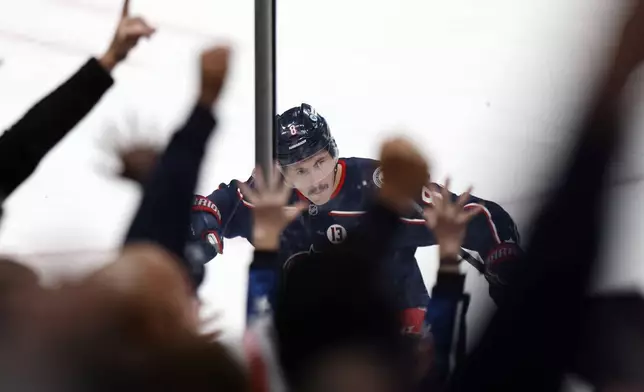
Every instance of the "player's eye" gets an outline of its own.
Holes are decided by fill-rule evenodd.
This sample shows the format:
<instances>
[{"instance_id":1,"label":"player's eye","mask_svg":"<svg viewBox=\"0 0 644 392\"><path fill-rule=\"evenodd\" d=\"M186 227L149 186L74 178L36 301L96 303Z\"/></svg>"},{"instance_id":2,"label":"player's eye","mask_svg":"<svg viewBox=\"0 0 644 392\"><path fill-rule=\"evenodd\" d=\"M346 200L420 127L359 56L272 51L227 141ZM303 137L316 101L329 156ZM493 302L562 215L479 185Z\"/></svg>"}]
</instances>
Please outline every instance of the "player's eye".
<instances>
[{"instance_id":1,"label":"player's eye","mask_svg":"<svg viewBox=\"0 0 644 392\"><path fill-rule=\"evenodd\" d=\"M325 162L325 159L321 159L319 160L315 163L315 167L318 168Z\"/></svg>"},{"instance_id":2,"label":"player's eye","mask_svg":"<svg viewBox=\"0 0 644 392\"><path fill-rule=\"evenodd\" d=\"M297 175L303 175L307 173L305 169L297 169L296 172Z\"/></svg>"}]
</instances>

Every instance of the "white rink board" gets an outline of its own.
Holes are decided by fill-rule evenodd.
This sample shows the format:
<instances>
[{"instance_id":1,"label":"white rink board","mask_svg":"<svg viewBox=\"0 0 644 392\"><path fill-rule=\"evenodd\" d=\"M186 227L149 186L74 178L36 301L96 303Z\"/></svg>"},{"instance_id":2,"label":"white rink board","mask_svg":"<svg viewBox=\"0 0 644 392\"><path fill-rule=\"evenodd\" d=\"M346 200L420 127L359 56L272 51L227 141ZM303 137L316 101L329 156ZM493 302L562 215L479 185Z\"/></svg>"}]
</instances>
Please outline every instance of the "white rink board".
<instances>
[{"instance_id":1,"label":"white rink board","mask_svg":"<svg viewBox=\"0 0 644 392\"><path fill-rule=\"evenodd\" d=\"M476 195L500 202L513 215L522 230L548 184L549 168L560 161L570 137L569 127L592 84L588 83L603 65L599 60L611 35L602 28L614 25L619 10L615 3L602 0L545 0L530 2L490 0L483 5L477 0L441 2L435 0L347 1L281 0L278 11L278 110L282 111L303 101L313 104L329 121L343 156L375 157L381 137L399 130L411 135L431 158L437 181L450 174L457 192L473 183ZM104 174L116 168L113 155L100 146L106 139L120 143L143 139L164 142L189 109L195 95L197 50L213 42L231 42L236 50L228 87L218 108L221 119L218 135L211 141L197 191L207 193L233 178L246 179L253 168L253 1L187 0L176 2L133 0L133 13L144 16L159 28L157 36L141 45L115 74L117 83L91 115L49 155L35 175L8 200L0 234L1 253L24 254L116 249L121 241L141 194L136 187ZM34 102L76 70L89 55L100 53L106 47L120 8L117 0L23 0L0 2L0 130L9 126ZM644 269L632 263L644 252L638 237L643 216L636 198L641 195L642 139L636 134L618 168L628 183L617 188L617 217L611 222L607 254L618 252L619 267L601 274L599 287L644 286ZM223 311L222 325L231 337L238 335L243 324L246 267L252 250L241 239L226 241L226 253L209 265L207 279L201 292L208 304L206 312ZM31 262L51 281L63 275L78 275L102 263L90 257L71 258L54 264L43 257ZM489 304L484 279L471 272L466 285L474 294L469 326L476 325ZM436 261L431 248L418 251L423 273L430 285ZM635 126L644 116L634 113Z\"/></svg>"}]
</instances>

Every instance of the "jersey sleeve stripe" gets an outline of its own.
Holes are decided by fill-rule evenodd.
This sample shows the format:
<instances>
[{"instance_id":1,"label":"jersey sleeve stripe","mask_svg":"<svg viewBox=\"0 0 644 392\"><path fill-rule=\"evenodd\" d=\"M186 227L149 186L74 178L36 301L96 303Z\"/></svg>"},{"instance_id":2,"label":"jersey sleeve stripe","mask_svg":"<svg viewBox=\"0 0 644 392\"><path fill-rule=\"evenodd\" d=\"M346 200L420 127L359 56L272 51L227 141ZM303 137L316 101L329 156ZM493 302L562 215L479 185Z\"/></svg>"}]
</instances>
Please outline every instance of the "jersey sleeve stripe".
<instances>
[{"instance_id":1,"label":"jersey sleeve stripe","mask_svg":"<svg viewBox=\"0 0 644 392\"><path fill-rule=\"evenodd\" d=\"M421 219L403 218L401 217L400 219L405 223L418 225L422 225L426 223L426 221L425 219Z\"/></svg>"},{"instance_id":2,"label":"jersey sleeve stripe","mask_svg":"<svg viewBox=\"0 0 644 392\"><path fill-rule=\"evenodd\" d=\"M342 217L355 217L363 215L367 212L365 211L345 211L333 210L329 212L329 216ZM405 218L401 217L400 219L405 223L414 224L425 224L426 221L423 219L419 219Z\"/></svg>"},{"instance_id":3,"label":"jersey sleeve stripe","mask_svg":"<svg viewBox=\"0 0 644 392\"><path fill-rule=\"evenodd\" d=\"M486 207L481 204L477 203L471 203L464 206L465 209L470 209L477 208L486 216L488 225L490 229L492 235L497 244L499 244L502 242L500 238L495 224L493 220L492 215Z\"/></svg>"},{"instance_id":4,"label":"jersey sleeve stripe","mask_svg":"<svg viewBox=\"0 0 644 392\"><path fill-rule=\"evenodd\" d=\"M329 212L330 217L331 216L346 217L353 217L362 215L366 213L366 211L345 211L333 210Z\"/></svg>"}]
</instances>

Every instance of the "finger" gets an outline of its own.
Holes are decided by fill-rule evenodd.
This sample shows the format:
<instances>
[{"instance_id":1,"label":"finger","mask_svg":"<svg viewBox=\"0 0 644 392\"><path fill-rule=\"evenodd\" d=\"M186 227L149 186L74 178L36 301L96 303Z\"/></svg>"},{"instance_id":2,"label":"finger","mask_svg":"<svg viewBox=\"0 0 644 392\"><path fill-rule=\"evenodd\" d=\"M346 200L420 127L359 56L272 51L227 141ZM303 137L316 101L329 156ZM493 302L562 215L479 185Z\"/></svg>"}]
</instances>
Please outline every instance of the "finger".
<instances>
[{"instance_id":1,"label":"finger","mask_svg":"<svg viewBox=\"0 0 644 392\"><path fill-rule=\"evenodd\" d=\"M286 207L287 211L286 210L286 215L288 222L292 221L300 215L304 210L308 208L309 203L307 202L301 201L292 206Z\"/></svg>"},{"instance_id":2,"label":"finger","mask_svg":"<svg viewBox=\"0 0 644 392\"><path fill-rule=\"evenodd\" d=\"M256 204L257 200L259 196L257 191L250 188L246 183L238 182L238 186L243 195L245 199L251 203Z\"/></svg>"},{"instance_id":3,"label":"finger","mask_svg":"<svg viewBox=\"0 0 644 392\"><path fill-rule=\"evenodd\" d=\"M467 222L471 220L474 216L478 215L481 211L482 210L480 206L474 205L472 206L467 208L460 216L462 217L463 221L463 222Z\"/></svg>"},{"instance_id":4,"label":"finger","mask_svg":"<svg viewBox=\"0 0 644 392\"><path fill-rule=\"evenodd\" d=\"M123 22L127 25L134 25L136 24L147 25L147 24L143 18L138 16L136 17L129 17Z\"/></svg>"},{"instance_id":5,"label":"finger","mask_svg":"<svg viewBox=\"0 0 644 392\"><path fill-rule=\"evenodd\" d=\"M133 26L126 26L123 30L123 35L126 40L137 40L142 37L148 38L157 31L148 27L137 25Z\"/></svg>"},{"instance_id":6,"label":"finger","mask_svg":"<svg viewBox=\"0 0 644 392\"><path fill-rule=\"evenodd\" d=\"M460 207L464 207L470 198L471 193L474 187L470 186L467 190L458 197L456 204Z\"/></svg>"},{"instance_id":7,"label":"finger","mask_svg":"<svg viewBox=\"0 0 644 392\"><path fill-rule=\"evenodd\" d=\"M125 31L131 34L135 32L141 35L148 35L152 34L157 30L141 18L132 18L125 21L124 27Z\"/></svg>"},{"instance_id":8,"label":"finger","mask_svg":"<svg viewBox=\"0 0 644 392\"><path fill-rule=\"evenodd\" d=\"M121 16L122 18L126 18L129 14L130 1L128 0L124 0L121 12Z\"/></svg>"},{"instance_id":9,"label":"finger","mask_svg":"<svg viewBox=\"0 0 644 392\"><path fill-rule=\"evenodd\" d=\"M287 187L283 178L281 178L281 173L280 175L281 180L280 183L279 196L282 201L282 203L286 204L286 203L290 197L293 191L291 187L288 186Z\"/></svg>"},{"instance_id":10,"label":"finger","mask_svg":"<svg viewBox=\"0 0 644 392\"><path fill-rule=\"evenodd\" d=\"M430 197L434 198L437 193L440 197L440 195L442 191L442 187L435 183L428 183L430 184L426 186L426 190L429 192L430 196Z\"/></svg>"},{"instance_id":11,"label":"finger","mask_svg":"<svg viewBox=\"0 0 644 392\"><path fill-rule=\"evenodd\" d=\"M273 190L280 190L279 186L281 181L281 177L278 164L276 163L275 163L272 169L272 177L270 180L270 189Z\"/></svg>"},{"instance_id":12,"label":"finger","mask_svg":"<svg viewBox=\"0 0 644 392\"><path fill-rule=\"evenodd\" d=\"M297 203L296 202L295 207L296 209L301 212L307 209L310 203L306 201L301 201Z\"/></svg>"},{"instance_id":13,"label":"finger","mask_svg":"<svg viewBox=\"0 0 644 392\"><path fill-rule=\"evenodd\" d=\"M255 170L255 182L256 186L255 187L259 192L263 192L266 188L264 176L261 166L257 166Z\"/></svg>"},{"instance_id":14,"label":"finger","mask_svg":"<svg viewBox=\"0 0 644 392\"><path fill-rule=\"evenodd\" d=\"M211 332L202 334L202 338L206 340L207 341L211 342L215 341L219 339L223 333L223 332L219 330Z\"/></svg>"},{"instance_id":15,"label":"finger","mask_svg":"<svg viewBox=\"0 0 644 392\"><path fill-rule=\"evenodd\" d=\"M432 200L432 204L434 205L436 209L441 210L442 210L443 206L444 203L442 193L441 195L442 189L437 186L434 186L434 189L438 189L430 191L431 196Z\"/></svg>"},{"instance_id":16,"label":"finger","mask_svg":"<svg viewBox=\"0 0 644 392\"><path fill-rule=\"evenodd\" d=\"M211 324L216 321L221 320L222 316L222 314L220 313L215 313L211 315L203 318L200 321L201 325L207 325Z\"/></svg>"},{"instance_id":17,"label":"finger","mask_svg":"<svg viewBox=\"0 0 644 392\"><path fill-rule=\"evenodd\" d=\"M426 226L430 228L430 229L434 229L436 227L437 219L437 214L435 209L431 208L426 208L423 213L424 218L425 216L426 222Z\"/></svg>"},{"instance_id":18,"label":"finger","mask_svg":"<svg viewBox=\"0 0 644 392\"><path fill-rule=\"evenodd\" d=\"M451 184L451 178L447 177L445 180L444 186L441 190L441 194L444 200L442 201L449 204L450 200L450 193L449 189Z\"/></svg>"},{"instance_id":19,"label":"finger","mask_svg":"<svg viewBox=\"0 0 644 392\"><path fill-rule=\"evenodd\" d=\"M128 26L137 25L145 26L149 28L153 28L152 27L144 18L140 17L127 17L129 18L125 19L123 23Z\"/></svg>"}]
</instances>

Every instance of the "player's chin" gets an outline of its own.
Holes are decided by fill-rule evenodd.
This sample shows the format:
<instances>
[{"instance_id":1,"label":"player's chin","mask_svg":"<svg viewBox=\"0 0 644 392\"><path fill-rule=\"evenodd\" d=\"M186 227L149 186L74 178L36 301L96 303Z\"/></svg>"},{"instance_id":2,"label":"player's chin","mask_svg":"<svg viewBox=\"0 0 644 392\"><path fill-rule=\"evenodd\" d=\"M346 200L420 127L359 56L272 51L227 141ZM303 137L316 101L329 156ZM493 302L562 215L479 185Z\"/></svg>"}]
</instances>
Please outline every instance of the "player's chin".
<instances>
[{"instance_id":1,"label":"player's chin","mask_svg":"<svg viewBox=\"0 0 644 392\"><path fill-rule=\"evenodd\" d=\"M324 204L330 200L330 195L327 195L326 192L322 194L318 194L309 196L309 198L313 203L317 205L321 205Z\"/></svg>"}]
</instances>

